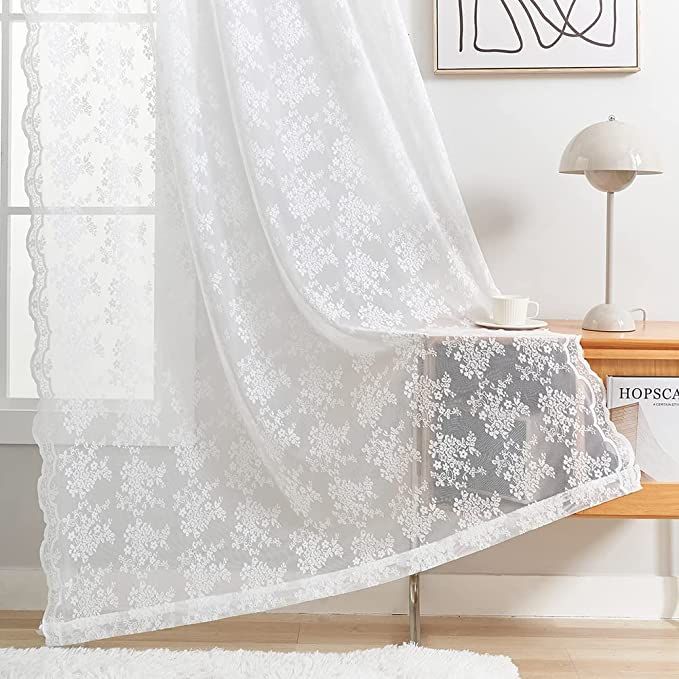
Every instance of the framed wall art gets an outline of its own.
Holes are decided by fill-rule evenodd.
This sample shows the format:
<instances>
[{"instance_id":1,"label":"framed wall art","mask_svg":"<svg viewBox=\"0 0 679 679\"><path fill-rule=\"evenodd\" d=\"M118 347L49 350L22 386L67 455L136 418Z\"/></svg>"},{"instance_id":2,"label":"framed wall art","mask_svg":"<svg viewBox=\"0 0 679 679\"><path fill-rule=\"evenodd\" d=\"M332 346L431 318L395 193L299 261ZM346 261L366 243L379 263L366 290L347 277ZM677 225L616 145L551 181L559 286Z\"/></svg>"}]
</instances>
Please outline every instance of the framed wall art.
<instances>
[{"instance_id":1,"label":"framed wall art","mask_svg":"<svg viewBox=\"0 0 679 679\"><path fill-rule=\"evenodd\" d=\"M474 74L568 72L634 72L639 70L639 0L434 0L435 52L435 72L443 74Z\"/></svg>"}]
</instances>

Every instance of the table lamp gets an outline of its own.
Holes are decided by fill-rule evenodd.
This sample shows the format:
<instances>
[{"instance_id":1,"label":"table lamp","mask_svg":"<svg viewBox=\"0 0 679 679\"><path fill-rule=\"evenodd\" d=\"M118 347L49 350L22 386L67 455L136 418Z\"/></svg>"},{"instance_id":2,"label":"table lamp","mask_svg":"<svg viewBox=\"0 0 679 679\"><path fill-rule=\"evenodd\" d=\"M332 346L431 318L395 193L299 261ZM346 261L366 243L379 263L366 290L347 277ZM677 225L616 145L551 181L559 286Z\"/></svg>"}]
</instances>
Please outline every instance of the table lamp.
<instances>
[{"instance_id":1,"label":"table lamp","mask_svg":"<svg viewBox=\"0 0 679 679\"><path fill-rule=\"evenodd\" d=\"M584 175L593 187L607 194L605 303L597 305L588 312L583 321L582 328L588 330L624 332L635 330L635 323L630 311L615 303L613 292L613 264L614 194L623 190L631 185L638 175L662 174L662 170L657 154L637 128L610 116L608 120L587 127L574 137L565 150L561 159L559 173Z\"/></svg>"}]
</instances>

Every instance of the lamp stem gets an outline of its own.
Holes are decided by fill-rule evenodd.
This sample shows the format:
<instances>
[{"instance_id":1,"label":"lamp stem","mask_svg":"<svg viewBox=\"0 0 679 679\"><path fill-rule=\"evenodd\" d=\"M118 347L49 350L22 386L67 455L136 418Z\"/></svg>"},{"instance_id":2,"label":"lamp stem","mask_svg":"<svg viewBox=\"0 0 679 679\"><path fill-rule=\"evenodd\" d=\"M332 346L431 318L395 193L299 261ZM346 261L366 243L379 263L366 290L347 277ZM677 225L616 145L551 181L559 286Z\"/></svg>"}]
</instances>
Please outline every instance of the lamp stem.
<instances>
[{"instance_id":1,"label":"lamp stem","mask_svg":"<svg viewBox=\"0 0 679 679\"><path fill-rule=\"evenodd\" d=\"M607 192L607 212L606 235L606 277L605 300L606 304L613 304L613 242L614 220L614 192Z\"/></svg>"}]
</instances>

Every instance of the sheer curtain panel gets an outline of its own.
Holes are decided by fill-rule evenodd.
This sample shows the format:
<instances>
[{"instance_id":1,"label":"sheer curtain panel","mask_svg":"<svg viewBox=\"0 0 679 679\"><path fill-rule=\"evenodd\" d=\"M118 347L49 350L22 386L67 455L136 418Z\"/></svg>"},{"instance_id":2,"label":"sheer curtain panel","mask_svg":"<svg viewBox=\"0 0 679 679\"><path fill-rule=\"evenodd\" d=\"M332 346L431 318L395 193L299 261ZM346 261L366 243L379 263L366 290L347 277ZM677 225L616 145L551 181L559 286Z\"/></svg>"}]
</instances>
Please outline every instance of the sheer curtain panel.
<instances>
[{"instance_id":1,"label":"sheer curtain panel","mask_svg":"<svg viewBox=\"0 0 679 679\"><path fill-rule=\"evenodd\" d=\"M26 179L33 217L28 242L36 279L29 304L38 336L32 367L41 398L34 431L45 462L39 491L47 525L41 556L49 584L49 604L41 627L49 644L68 644L263 610L376 585L455 559L638 488L639 476L629 444L611 427L601 385L583 360L577 338L546 333L480 332L470 322L496 290L470 224L433 117L396 0L160 0L152 6L141 0L23 0L29 31L23 60L30 91L24 122L31 153Z\"/></svg>"}]
</instances>

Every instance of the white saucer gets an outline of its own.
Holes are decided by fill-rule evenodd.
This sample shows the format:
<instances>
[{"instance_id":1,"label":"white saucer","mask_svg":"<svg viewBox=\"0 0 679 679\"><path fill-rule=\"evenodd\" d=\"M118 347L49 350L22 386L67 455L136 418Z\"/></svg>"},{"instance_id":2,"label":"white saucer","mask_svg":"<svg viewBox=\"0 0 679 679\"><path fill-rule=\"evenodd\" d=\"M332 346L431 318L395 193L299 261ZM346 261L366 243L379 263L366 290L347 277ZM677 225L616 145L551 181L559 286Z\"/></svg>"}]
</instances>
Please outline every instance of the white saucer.
<instances>
[{"instance_id":1,"label":"white saucer","mask_svg":"<svg viewBox=\"0 0 679 679\"><path fill-rule=\"evenodd\" d=\"M495 323L491 321L481 320L474 321L476 325L484 328L491 329L513 330L517 331L541 329L547 327L548 323L545 321L537 319L528 319L525 324L519 325L503 325Z\"/></svg>"}]
</instances>

